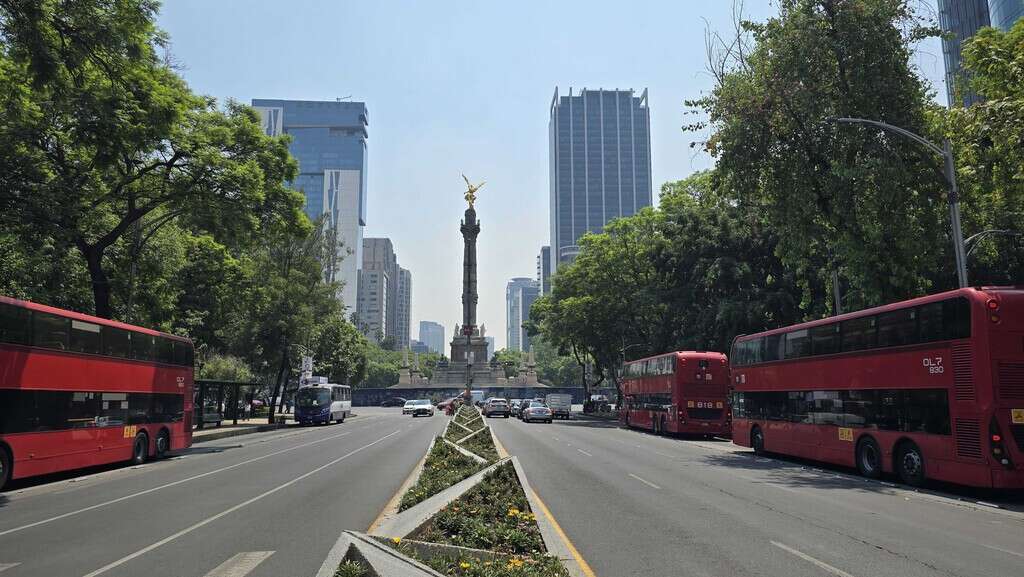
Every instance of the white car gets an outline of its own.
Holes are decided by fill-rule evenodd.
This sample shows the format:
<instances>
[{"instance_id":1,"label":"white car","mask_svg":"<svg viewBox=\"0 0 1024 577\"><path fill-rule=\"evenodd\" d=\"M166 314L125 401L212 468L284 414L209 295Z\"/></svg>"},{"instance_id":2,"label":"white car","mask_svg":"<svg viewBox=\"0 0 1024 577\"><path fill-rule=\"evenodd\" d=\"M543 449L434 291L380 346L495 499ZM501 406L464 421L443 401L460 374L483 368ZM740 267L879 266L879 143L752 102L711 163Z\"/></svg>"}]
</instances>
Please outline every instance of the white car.
<instances>
[{"instance_id":1,"label":"white car","mask_svg":"<svg viewBox=\"0 0 1024 577\"><path fill-rule=\"evenodd\" d=\"M414 417L422 415L433 417L435 413L435 408L429 400L423 399L407 401L403 408L403 414L410 414Z\"/></svg>"},{"instance_id":2,"label":"white car","mask_svg":"<svg viewBox=\"0 0 1024 577\"><path fill-rule=\"evenodd\" d=\"M548 423L552 423L553 415L551 409L542 403L535 401L533 401L523 408L521 419L525 422L529 423L531 422L540 421Z\"/></svg>"}]
</instances>

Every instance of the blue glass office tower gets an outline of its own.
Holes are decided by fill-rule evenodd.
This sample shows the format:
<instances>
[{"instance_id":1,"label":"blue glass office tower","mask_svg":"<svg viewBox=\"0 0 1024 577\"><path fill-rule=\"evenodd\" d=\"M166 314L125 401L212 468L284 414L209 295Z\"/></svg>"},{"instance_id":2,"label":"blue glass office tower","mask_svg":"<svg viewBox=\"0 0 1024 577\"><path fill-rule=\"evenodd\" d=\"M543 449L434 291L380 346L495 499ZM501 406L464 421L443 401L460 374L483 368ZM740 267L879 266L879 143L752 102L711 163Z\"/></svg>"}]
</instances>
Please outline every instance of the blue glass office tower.
<instances>
[{"instance_id":1,"label":"blue glass office tower","mask_svg":"<svg viewBox=\"0 0 1024 577\"><path fill-rule=\"evenodd\" d=\"M365 104L360 102L279 100L275 99L253 99L252 104L261 115L265 130L269 135L289 134L293 138L288 150L299 162L299 175L290 185L306 194L306 214L314 221L325 215L329 230L336 242L336 254L342 257L336 268L327 268L328 280L344 282L340 297L346 307L353 311L357 308L358 272L362 262L362 239L366 216L368 113Z\"/></svg>"},{"instance_id":2,"label":"blue glass office tower","mask_svg":"<svg viewBox=\"0 0 1024 577\"><path fill-rule=\"evenodd\" d=\"M549 133L550 237L552 272L562 263L572 260L578 253L577 241L585 232L601 232L605 224L614 218L631 215L652 202L650 139L650 122L646 88L638 98L632 90L583 90L578 94L560 95L556 87L550 108Z\"/></svg>"},{"instance_id":3,"label":"blue glass office tower","mask_svg":"<svg viewBox=\"0 0 1024 577\"><path fill-rule=\"evenodd\" d=\"M989 0L989 6L991 25L1007 32L1020 18L1024 17L1024 0Z\"/></svg>"},{"instance_id":4,"label":"blue glass office tower","mask_svg":"<svg viewBox=\"0 0 1024 577\"><path fill-rule=\"evenodd\" d=\"M946 74L946 87L949 106L960 105L969 106L981 99L967 87L967 79L961 68L961 55L962 43L973 35L981 28L990 25L990 17L988 0L938 0L940 28L950 36L942 39L944 61ZM958 100L956 95L958 91L961 96Z\"/></svg>"}]
</instances>

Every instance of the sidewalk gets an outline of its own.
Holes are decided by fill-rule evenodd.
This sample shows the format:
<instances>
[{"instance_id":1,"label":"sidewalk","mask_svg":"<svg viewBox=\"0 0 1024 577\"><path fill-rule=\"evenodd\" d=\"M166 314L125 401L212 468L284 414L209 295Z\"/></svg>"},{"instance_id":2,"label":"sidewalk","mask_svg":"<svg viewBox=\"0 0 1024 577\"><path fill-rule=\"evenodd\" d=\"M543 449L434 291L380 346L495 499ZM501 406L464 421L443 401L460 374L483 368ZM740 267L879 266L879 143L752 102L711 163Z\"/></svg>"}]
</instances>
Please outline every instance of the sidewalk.
<instances>
[{"instance_id":1,"label":"sidewalk","mask_svg":"<svg viewBox=\"0 0 1024 577\"><path fill-rule=\"evenodd\" d=\"M231 437L273 430L294 425L294 414L285 414L285 424L269 424L266 417L247 419L239 419L237 425L227 423L232 422L227 420L219 427L215 427L211 424L205 426L202 430L193 430L193 443L201 443Z\"/></svg>"}]
</instances>

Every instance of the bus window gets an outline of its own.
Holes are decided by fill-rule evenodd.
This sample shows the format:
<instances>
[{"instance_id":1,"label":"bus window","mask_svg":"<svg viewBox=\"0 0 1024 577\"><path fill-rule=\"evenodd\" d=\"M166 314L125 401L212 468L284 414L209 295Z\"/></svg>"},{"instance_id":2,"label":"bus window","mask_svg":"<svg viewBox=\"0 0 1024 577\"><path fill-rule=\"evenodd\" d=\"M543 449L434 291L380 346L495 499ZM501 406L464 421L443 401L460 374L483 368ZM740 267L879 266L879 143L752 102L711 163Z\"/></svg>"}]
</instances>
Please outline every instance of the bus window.
<instances>
[{"instance_id":1,"label":"bus window","mask_svg":"<svg viewBox=\"0 0 1024 577\"><path fill-rule=\"evenodd\" d=\"M67 350L69 342L69 319L52 314L36 312L34 315L33 345L41 347L62 350Z\"/></svg>"},{"instance_id":2,"label":"bus window","mask_svg":"<svg viewBox=\"0 0 1024 577\"><path fill-rule=\"evenodd\" d=\"M917 321L915 308L906 308L878 315L878 347L900 346L914 343L917 339Z\"/></svg>"},{"instance_id":3,"label":"bus window","mask_svg":"<svg viewBox=\"0 0 1024 577\"><path fill-rule=\"evenodd\" d=\"M128 358L130 353L130 334L128 331L114 327L104 326L101 331L102 341L102 354L113 357L122 358Z\"/></svg>"},{"instance_id":4,"label":"bus window","mask_svg":"<svg viewBox=\"0 0 1024 577\"><path fill-rule=\"evenodd\" d=\"M762 360L766 362L779 360L783 358L782 352L783 334L775 334L764 337L763 342L763 348L758 350L758 363Z\"/></svg>"},{"instance_id":5,"label":"bus window","mask_svg":"<svg viewBox=\"0 0 1024 577\"><path fill-rule=\"evenodd\" d=\"M76 352L95 354L101 353L101 341L100 337L101 327L97 324L75 320L71 320L70 343L69 349Z\"/></svg>"},{"instance_id":6,"label":"bus window","mask_svg":"<svg viewBox=\"0 0 1024 577\"><path fill-rule=\"evenodd\" d=\"M810 329L812 355L823 355L837 353L840 349L839 326L836 322L830 324L821 326Z\"/></svg>"},{"instance_id":7,"label":"bus window","mask_svg":"<svg viewBox=\"0 0 1024 577\"><path fill-rule=\"evenodd\" d=\"M32 311L11 305L0 303L0 342L27 345L31 343L29 331Z\"/></svg>"},{"instance_id":8,"label":"bus window","mask_svg":"<svg viewBox=\"0 0 1024 577\"><path fill-rule=\"evenodd\" d=\"M163 337L156 337L156 356L155 360L162 363L170 364L174 364L173 340Z\"/></svg>"},{"instance_id":9,"label":"bus window","mask_svg":"<svg viewBox=\"0 0 1024 577\"><path fill-rule=\"evenodd\" d=\"M133 332L131 336L131 351L133 359L140 360L151 361L155 359L155 340L153 336L143 333Z\"/></svg>"},{"instance_id":10,"label":"bus window","mask_svg":"<svg viewBox=\"0 0 1024 577\"><path fill-rule=\"evenodd\" d=\"M810 352L810 341L807 329L802 329L785 334L785 358L790 359L808 356Z\"/></svg>"},{"instance_id":11,"label":"bus window","mask_svg":"<svg viewBox=\"0 0 1024 577\"><path fill-rule=\"evenodd\" d=\"M841 322L841 350L845 352L862 350L874 348L876 344L876 339L875 318L872 316L868 316L848 320Z\"/></svg>"}]
</instances>

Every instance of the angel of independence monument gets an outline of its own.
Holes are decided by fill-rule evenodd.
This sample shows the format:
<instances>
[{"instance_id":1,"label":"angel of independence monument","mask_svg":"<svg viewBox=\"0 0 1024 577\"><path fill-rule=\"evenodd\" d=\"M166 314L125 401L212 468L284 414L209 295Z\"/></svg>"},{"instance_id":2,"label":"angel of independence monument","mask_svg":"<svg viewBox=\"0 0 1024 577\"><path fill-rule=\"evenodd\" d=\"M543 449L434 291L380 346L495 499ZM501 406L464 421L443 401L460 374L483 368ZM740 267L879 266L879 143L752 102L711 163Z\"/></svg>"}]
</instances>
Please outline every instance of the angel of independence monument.
<instances>
[{"instance_id":1,"label":"angel of independence monument","mask_svg":"<svg viewBox=\"0 0 1024 577\"><path fill-rule=\"evenodd\" d=\"M487 351L488 347L483 330L478 326L476 317L478 300L477 285L477 260L476 241L481 229L474 206L477 192L484 184L473 185L463 176L466 181L467 187L465 198L468 204L460 229L464 241L462 285L462 322L452 339L450 361L447 367L440 366L436 369L430 382L431 386L446 387L461 385L468 387L477 386L494 386L506 384L503 370L500 366L489 362Z\"/></svg>"}]
</instances>

